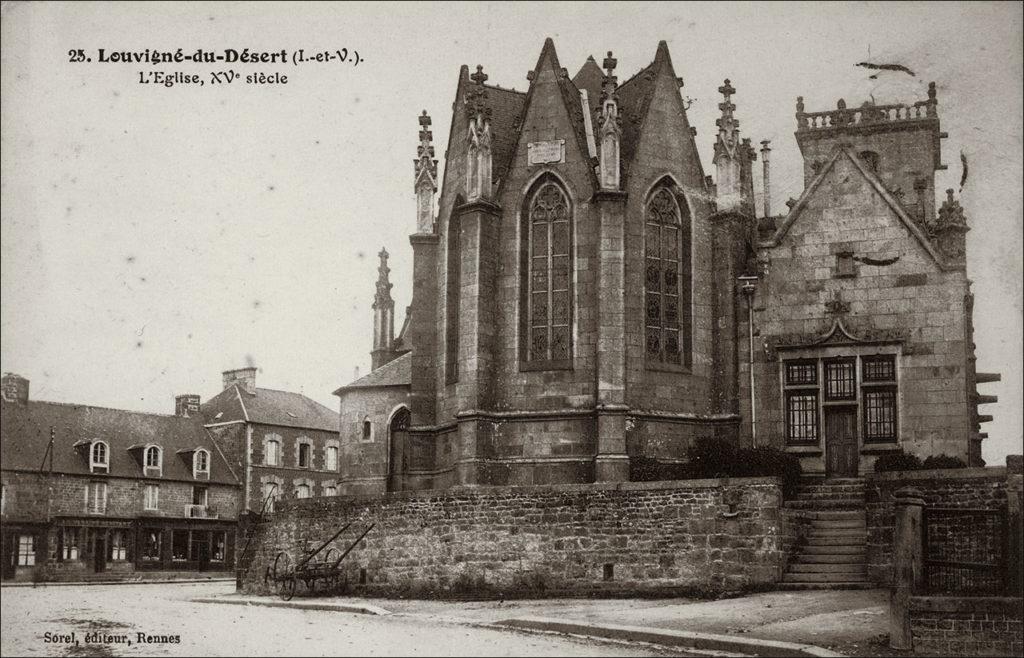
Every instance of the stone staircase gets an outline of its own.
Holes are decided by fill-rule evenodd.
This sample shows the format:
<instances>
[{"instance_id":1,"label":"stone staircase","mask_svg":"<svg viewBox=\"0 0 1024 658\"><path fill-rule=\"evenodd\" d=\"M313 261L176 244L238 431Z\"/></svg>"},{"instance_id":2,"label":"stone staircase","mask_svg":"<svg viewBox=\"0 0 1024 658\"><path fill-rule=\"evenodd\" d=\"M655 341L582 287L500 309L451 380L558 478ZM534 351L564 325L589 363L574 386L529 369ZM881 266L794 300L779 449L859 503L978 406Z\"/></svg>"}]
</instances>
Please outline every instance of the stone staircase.
<instances>
[{"instance_id":1,"label":"stone staircase","mask_svg":"<svg viewBox=\"0 0 1024 658\"><path fill-rule=\"evenodd\" d=\"M796 547L780 586L784 589L867 589L874 586L866 576L866 518L863 478L837 478L823 480L809 480L800 486L795 500L787 501L786 507L797 512L805 524L805 541Z\"/></svg>"}]
</instances>

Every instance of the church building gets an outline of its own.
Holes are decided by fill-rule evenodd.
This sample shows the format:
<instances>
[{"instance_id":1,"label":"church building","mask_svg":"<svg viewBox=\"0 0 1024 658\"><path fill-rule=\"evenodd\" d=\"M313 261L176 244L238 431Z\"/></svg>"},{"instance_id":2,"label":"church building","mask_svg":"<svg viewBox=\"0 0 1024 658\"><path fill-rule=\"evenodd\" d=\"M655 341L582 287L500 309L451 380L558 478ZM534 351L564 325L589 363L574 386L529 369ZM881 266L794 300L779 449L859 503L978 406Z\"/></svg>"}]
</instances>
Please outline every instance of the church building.
<instances>
[{"instance_id":1,"label":"church building","mask_svg":"<svg viewBox=\"0 0 1024 658\"><path fill-rule=\"evenodd\" d=\"M976 391L977 384L999 376L975 372L970 283L965 271L967 221L951 190L937 208L933 176L941 164L937 89L910 105L871 105L809 113L798 98L795 135L804 159L805 191L774 215L770 190L770 145L761 141L764 212L759 218L754 202L756 147L740 134L735 100L743 96L725 80L710 175L703 166L668 46L661 41L650 64L620 83L612 52L599 65L592 57L571 77L547 39L523 93L489 83L483 68L459 70L442 179L432 143L431 118L423 111L415 163L416 223L410 239L414 261L412 304L397 337L386 250L382 252L374 305L372 372L337 390L341 412L339 493L375 493L469 485L515 485L628 481L631 461L685 462L687 448L700 437L782 449L800 456L806 475L855 476L871 469L876 456L903 449L918 455L946 454L979 464L982 421L976 405L995 400Z\"/></svg>"}]
</instances>

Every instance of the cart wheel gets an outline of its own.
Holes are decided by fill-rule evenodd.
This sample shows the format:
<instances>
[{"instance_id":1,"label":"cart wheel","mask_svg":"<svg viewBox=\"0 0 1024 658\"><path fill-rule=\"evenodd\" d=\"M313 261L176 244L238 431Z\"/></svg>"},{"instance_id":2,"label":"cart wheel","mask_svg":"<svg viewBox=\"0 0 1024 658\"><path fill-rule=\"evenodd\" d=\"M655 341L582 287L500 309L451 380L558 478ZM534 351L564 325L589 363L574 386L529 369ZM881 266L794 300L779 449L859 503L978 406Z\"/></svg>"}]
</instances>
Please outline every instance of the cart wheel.
<instances>
[{"instance_id":1,"label":"cart wheel","mask_svg":"<svg viewBox=\"0 0 1024 658\"><path fill-rule=\"evenodd\" d=\"M279 593L282 600L286 601L290 601L293 597L295 593L297 584L297 579L293 576L279 581Z\"/></svg>"},{"instance_id":2,"label":"cart wheel","mask_svg":"<svg viewBox=\"0 0 1024 658\"><path fill-rule=\"evenodd\" d=\"M271 578L276 582L292 575L293 571L293 561L291 557L288 553L282 551L278 553L274 561L271 573Z\"/></svg>"},{"instance_id":3,"label":"cart wheel","mask_svg":"<svg viewBox=\"0 0 1024 658\"><path fill-rule=\"evenodd\" d=\"M333 566L336 561L341 557L341 553L336 547L330 547L324 555L323 564Z\"/></svg>"}]
</instances>

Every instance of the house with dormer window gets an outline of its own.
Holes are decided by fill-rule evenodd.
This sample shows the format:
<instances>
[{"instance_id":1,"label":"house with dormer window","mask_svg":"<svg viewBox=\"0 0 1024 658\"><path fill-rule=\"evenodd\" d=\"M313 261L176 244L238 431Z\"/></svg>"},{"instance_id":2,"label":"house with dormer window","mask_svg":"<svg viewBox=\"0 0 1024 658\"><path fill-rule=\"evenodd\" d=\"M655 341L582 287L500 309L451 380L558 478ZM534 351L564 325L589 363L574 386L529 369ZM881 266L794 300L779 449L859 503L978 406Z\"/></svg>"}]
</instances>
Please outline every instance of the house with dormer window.
<instances>
[{"instance_id":1,"label":"house with dormer window","mask_svg":"<svg viewBox=\"0 0 1024 658\"><path fill-rule=\"evenodd\" d=\"M8 373L3 378L2 420L0 434L4 502L2 514L3 579L71 580L158 576L165 571L229 572L232 568L240 491L239 480L197 414L187 415L188 407L179 403L175 416L28 399L29 381Z\"/></svg>"}]
</instances>

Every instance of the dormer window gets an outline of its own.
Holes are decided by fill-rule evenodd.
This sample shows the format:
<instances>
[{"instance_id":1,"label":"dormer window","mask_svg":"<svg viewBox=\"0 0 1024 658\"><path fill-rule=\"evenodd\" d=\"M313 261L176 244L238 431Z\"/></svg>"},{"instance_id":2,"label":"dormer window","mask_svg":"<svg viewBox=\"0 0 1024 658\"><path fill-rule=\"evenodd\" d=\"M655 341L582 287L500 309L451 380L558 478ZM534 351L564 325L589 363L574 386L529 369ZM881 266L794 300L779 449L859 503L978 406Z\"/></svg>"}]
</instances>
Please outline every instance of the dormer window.
<instances>
[{"instance_id":1,"label":"dormer window","mask_svg":"<svg viewBox=\"0 0 1024 658\"><path fill-rule=\"evenodd\" d=\"M107 443L100 440L95 440L90 447L90 471L94 473L109 473L109 447Z\"/></svg>"},{"instance_id":2,"label":"dormer window","mask_svg":"<svg viewBox=\"0 0 1024 658\"><path fill-rule=\"evenodd\" d=\"M210 464L210 455L208 451L204 449L199 449L194 452L193 457L193 476L197 479L201 474L209 478Z\"/></svg>"},{"instance_id":3,"label":"dormer window","mask_svg":"<svg viewBox=\"0 0 1024 658\"><path fill-rule=\"evenodd\" d=\"M147 476L151 475L162 476L162 449L158 446L147 446L144 452L144 472Z\"/></svg>"}]
</instances>

